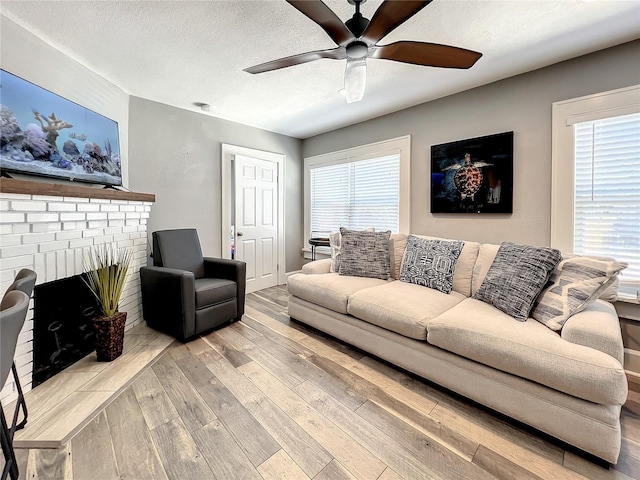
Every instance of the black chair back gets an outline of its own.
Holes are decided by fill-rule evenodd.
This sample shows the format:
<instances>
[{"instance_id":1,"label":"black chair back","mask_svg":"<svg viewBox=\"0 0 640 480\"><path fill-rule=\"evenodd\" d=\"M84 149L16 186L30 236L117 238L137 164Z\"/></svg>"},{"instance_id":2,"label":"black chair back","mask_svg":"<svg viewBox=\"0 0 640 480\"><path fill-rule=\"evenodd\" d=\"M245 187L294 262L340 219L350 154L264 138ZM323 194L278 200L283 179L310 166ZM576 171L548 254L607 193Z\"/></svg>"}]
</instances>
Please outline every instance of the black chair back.
<instances>
[{"instance_id":1,"label":"black chair back","mask_svg":"<svg viewBox=\"0 0 640 480\"><path fill-rule=\"evenodd\" d=\"M153 231L153 256L154 266L179 269L184 270L191 271L194 275L196 279L204 277L204 262L201 247L196 229L176 229L172 230Z\"/></svg>"}]
</instances>

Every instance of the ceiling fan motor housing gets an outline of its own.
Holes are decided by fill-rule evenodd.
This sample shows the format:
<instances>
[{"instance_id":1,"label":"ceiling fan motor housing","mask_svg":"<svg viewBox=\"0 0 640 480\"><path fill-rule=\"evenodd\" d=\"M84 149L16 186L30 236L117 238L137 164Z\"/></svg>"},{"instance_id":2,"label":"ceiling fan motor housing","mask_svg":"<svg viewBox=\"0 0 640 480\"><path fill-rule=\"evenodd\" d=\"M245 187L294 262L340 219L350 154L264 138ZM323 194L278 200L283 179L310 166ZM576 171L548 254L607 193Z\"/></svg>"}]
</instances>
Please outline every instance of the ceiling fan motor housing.
<instances>
[{"instance_id":1,"label":"ceiling fan motor housing","mask_svg":"<svg viewBox=\"0 0 640 480\"><path fill-rule=\"evenodd\" d=\"M345 22L346 27L351 31L356 38L359 38L364 32L369 24L369 20L361 15L360 12L356 12L353 17Z\"/></svg>"}]
</instances>

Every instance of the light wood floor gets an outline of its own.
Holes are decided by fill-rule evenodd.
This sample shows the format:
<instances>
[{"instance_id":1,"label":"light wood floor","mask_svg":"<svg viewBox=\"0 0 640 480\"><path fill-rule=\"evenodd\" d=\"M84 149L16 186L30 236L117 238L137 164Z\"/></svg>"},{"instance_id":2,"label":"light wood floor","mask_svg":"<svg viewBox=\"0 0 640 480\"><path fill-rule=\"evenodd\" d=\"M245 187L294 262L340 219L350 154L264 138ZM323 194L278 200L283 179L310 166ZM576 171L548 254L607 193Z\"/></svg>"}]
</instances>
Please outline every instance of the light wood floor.
<instances>
[{"instance_id":1,"label":"light wood floor","mask_svg":"<svg viewBox=\"0 0 640 480\"><path fill-rule=\"evenodd\" d=\"M198 479L381 479L579 479L640 479L640 394L633 392L623 410L623 452L617 467L606 470L541 435L501 419L482 408L289 319L286 313L286 289L276 287L249 295L243 320L185 345L176 343L62 449L17 449L22 479Z\"/></svg>"}]
</instances>

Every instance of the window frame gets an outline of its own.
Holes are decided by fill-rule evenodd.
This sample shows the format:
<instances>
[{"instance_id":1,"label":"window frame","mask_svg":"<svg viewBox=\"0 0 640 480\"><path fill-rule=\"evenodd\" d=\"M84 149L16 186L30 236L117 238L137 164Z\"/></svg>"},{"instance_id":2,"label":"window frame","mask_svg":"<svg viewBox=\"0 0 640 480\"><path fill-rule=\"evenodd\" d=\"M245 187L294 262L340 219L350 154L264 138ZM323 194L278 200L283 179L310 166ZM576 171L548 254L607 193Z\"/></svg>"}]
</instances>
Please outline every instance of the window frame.
<instances>
[{"instance_id":1,"label":"window frame","mask_svg":"<svg viewBox=\"0 0 640 480\"><path fill-rule=\"evenodd\" d=\"M574 226L575 164L574 151L575 147L574 124L640 112L640 84L628 87L552 103L552 157L551 200L551 246L567 253L573 253L574 237ZM639 288L634 282L627 288L622 287L619 293L620 299L634 303L638 302L634 289Z\"/></svg>"},{"instance_id":2,"label":"window frame","mask_svg":"<svg viewBox=\"0 0 640 480\"><path fill-rule=\"evenodd\" d=\"M308 244L310 234L311 216L311 168L340 164L397 154L400 156L400 167L399 232L410 233L410 185L411 137L408 135L387 140L328 153L304 158L304 240L303 251L309 251Z\"/></svg>"}]
</instances>

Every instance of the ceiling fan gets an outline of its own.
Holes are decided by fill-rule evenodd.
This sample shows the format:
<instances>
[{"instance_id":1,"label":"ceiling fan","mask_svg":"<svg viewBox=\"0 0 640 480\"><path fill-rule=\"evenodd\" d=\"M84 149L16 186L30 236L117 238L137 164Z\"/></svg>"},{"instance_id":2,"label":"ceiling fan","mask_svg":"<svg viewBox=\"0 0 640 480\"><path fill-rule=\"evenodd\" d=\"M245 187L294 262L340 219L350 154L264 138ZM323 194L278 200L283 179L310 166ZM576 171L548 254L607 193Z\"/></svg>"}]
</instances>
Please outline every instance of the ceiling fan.
<instances>
[{"instance_id":1,"label":"ceiling fan","mask_svg":"<svg viewBox=\"0 0 640 480\"><path fill-rule=\"evenodd\" d=\"M359 101L363 97L366 81L366 58L384 59L417 65L450 68L467 69L474 65L483 54L466 49L445 45L413 41L400 41L385 45L378 45L379 41L433 1L404 1L384 0L370 21L360 14L360 6L367 0L347 0L350 4L355 5L355 12L352 18L343 23L335 13L320 0L285 0L291 5L320 26L338 46L337 48L308 52L267 62L244 69L248 73L256 74L301 64L324 58L339 60L346 59L345 82L345 96L348 103Z\"/></svg>"}]
</instances>

